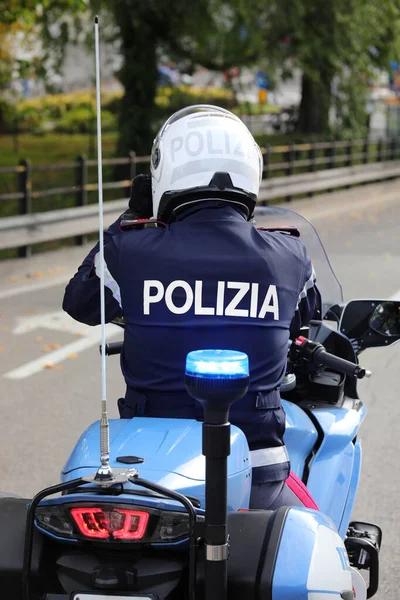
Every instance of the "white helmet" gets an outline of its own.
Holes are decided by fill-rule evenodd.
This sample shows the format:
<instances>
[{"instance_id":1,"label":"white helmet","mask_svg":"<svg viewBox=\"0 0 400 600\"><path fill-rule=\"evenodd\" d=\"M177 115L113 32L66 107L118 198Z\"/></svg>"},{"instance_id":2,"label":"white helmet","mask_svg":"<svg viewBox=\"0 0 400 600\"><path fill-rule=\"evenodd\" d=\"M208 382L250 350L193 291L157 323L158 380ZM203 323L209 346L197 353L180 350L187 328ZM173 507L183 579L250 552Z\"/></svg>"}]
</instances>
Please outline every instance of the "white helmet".
<instances>
[{"instance_id":1,"label":"white helmet","mask_svg":"<svg viewBox=\"0 0 400 600\"><path fill-rule=\"evenodd\" d=\"M153 217L166 221L170 220L178 209L192 203L201 201L208 198L216 198L239 205L246 210L248 220L252 218L262 176L263 161L261 152L249 130L239 118L229 111L212 105L196 105L182 109L170 117L159 131L153 145L151 160Z\"/></svg>"}]
</instances>

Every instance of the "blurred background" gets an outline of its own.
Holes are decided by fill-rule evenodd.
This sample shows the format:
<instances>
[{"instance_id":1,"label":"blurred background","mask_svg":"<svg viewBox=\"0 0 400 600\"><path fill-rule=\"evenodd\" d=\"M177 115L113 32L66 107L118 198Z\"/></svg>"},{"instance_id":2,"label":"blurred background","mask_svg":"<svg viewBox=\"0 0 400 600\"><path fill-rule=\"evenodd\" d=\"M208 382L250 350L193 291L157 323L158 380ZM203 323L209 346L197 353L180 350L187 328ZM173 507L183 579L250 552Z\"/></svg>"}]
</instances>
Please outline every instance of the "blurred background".
<instances>
[{"instance_id":1,"label":"blurred background","mask_svg":"<svg viewBox=\"0 0 400 600\"><path fill-rule=\"evenodd\" d=\"M98 212L94 37L94 14L100 17L105 218L107 226L125 210L133 176L148 169L151 146L158 127L175 111L190 104L211 103L233 110L247 124L263 150L264 168L259 204L283 202L315 223L346 298L400 298L399 204L400 150L400 0L32 0L0 0L0 348L1 396L0 435L3 464L1 490L29 495L58 481L59 472L81 431L99 416L100 394L99 330L73 321L61 309L65 286L97 238ZM398 500L400 492L396 423L400 417L398 368L400 347L367 351L361 362L375 374L361 385L362 398L371 413L361 431L365 451L363 473L354 517L383 526L382 585L376 600L398 600L400 559L398 539ZM110 416L117 417L116 399L125 393L118 360L110 358L108 373ZM119 328L107 330L115 342L122 337Z\"/></svg>"},{"instance_id":2,"label":"blurred background","mask_svg":"<svg viewBox=\"0 0 400 600\"><path fill-rule=\"evenodd\" d=\"M270 157L276 176L290 174L278 166L292 160L316 160L316 169L334 165L333 153L347 164L345 140L359 140L359 148L353 145L354 165L364 162L360 152L377 154L382 160L382 143L391 144L388 158L397 158L397 140L400 130L400 6L398 0L336 0L332 3L321 0L258 0L197 0L193 4L183 0L42 0L0 0L0 218L97 202L95 183L96 131L93 15L100 14L103 148L106 181L111 187L105 194L106 200L129 195L128 181L138 172L148 169L148 157L155 133L163 121L176 110L194 103L212 103L228 108L242 117L263 149L319 142L310 155L308 146L297 148L294 156L279 151ZM0 259L19 255L13 249L0 250ZM93 185L82 194L73 193L77 186ZM291 174L305 172L306 163L290 170ZM125 181L125 187L113 185L115 181ZM46 249L60 246L46 242ZM39 243L32 251L44 249ZM32 191L28 200L21 197ZM332 151L332 142L339 142Z\"/></svg>"},{"instance_id":3,"label":"blurred background","mask_svg":"<svg viewBox=\"0 0 400 600\"><path fill-rule=\"evenodd\" d=\"M336 0L332 2L317 0L255 0L249 3L238 0L197 0L193 4L183 0L117 0L4 0L0 5L0 166L11 166L28 157L37 165L74 160L79 153L93 159L96 153L93 24L93 14L100 14L102 78L102 119L105 157L126 156L132 151L139 155L149 154L154 134L162 121L175 110L199 102L213 103L229 108L242 117L261 145L298 143L368 137L373 140L397 135L400 127L399 96L400 92L399 49L400 9L397 0ZM1 177L1 192L11 192L13 183L10 178ZM1 203L1 216L13 213L13 207ZM59 172L54 185L65 183Z\"/></svg>"},{"instance_id":4,"label":"blurred background","mask_svg":"<svg viewBox=\"0 0 400 600\"><path fill-rule=\"evenodd\" d=\"M389 159L398 157L396 141L400 131L400 3L396 0L336 0L332 3L321 0L258 0L197 0L193 4L183 0L42 0L0 0L0 218L97 202L95 183L96 131L93 16L100 14L103 148L105 163L106 201L129 194L129 180L138 172L148 169L148 157L155 133L163 121L176 110L194 103L212 103L228 108L242 117L263 149L303 144L292 157L287 150L269 157L275 176L305 172L307 165L279 169L279 165L292 160L316 160L316 169L334 165L333 153L348 164L361 164L369 151L382 158L382 144L390 145ZM354 160L349 161L344 140L359 141L358 149L353 143ZM19 255L15 249L0 250L0 259ZM304 143L319 143L311 154ZM80 194L73 193L77 186L90 186ZM60 246L46 242L46 249ZM39 243L32 251L44 249ZM111 182L126 182L118 187Z\"/></svg>"},{"instance_id":5,"label":"blurred background","mask_svg":"<svg viewBox=\"0 0 400 600\"><path fill-rule=\"evenodd\" d=\"M109 155L124 155L130 150L144 154L148 153L153 135L162 120L173 111L195 102L214 102L231 109L248 121L262 143L278 140L302 141L321 136L337 138L368 134L376 137L396 130L400 85L398 57L400 12L397 0L336 0L332 2L317 0L254 0L250 4L237 0L196 0L195 4L180 0L147 0L143 2L102 0L7 0L0 3L0 109L1 161L17 158L21 152L35 152L37 159L63 160L85 146L89 156L93 154L95 120L93 14L99 12L101 29L103 127L106 133L106 150ZM48 156L46 149L56 140L58 149Z\"/></svg>"}]
</instances>

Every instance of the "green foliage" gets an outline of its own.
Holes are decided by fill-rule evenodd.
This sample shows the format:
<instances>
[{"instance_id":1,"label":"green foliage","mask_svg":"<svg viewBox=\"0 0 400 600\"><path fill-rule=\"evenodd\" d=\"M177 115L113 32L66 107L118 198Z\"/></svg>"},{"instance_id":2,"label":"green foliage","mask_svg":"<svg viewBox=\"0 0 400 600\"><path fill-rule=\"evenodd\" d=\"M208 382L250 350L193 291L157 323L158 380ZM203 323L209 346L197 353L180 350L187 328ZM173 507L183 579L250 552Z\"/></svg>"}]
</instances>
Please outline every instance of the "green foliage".
<instances>
[{"instance_id":1,"label":"green foliage","mask_svg":"<svg viewBox=\"0 0 400 600\"><path fill-rule=\"evenodd\" d=\"M343 126L350 129L359 128L365 120L365 111L362 106L366 91L365 81L373 67L387 68L389 59L395 59L400 56L400 6L398 0L330 0L254 0L250 3L243 0L231 0L229 4L246 25L247 29L252 32L251 41L254 54L263 59L265 66L272 75L278 70L288 73L297 67L303 72L303 100L300 110L300 130L321 133L328 130L328 114L332 102L331 85L335 76L340 78L340 100L342 107Z\"/></svg>"},{"instance_id":2,"label":"green foliage","mask_svg":"<svg viewBox=\"0 0 400 600\"><path fill-rule=\"evenodd\" d=\"M0 23L7 25L12 25L22 19L28 22L32 22L35 18L37 2L33 0L0 0Z\"/></svg>"},{"instance_id":3,"label":"green foliage","mask_svg":"<svg viewBox=\"0 0 400 600\"><path fill-rule=\"evenodd\" d=\"M67 133L81 133L94 132L96 128L96 103L94 91L66 94L52 94L24 100L15 105L0 101L0 112L3 116L2 131L38 132L50 130ZM189 105L199 103L207 103L216 104L228 108L234 108L234 98L231 91L217 88L200 88L185 86L180 86L175 88L159 87L155 98L156 112L156 121L165 119L173 112ZM123 93L102 93L102 127L104 131L117 131L117 118L121 109Z\"/></svg>"},{"instance_id":4,"label":"green foliage","mask_svg":"<svg viewBox=\"0 0 400 600\"><path fill-rule=\"evenodd\" d=\"M71 110L65 113L55 126L55 131L74 134L77 133L88 133L96 131L96 115L89 108L79 107ZM116 117L110 112L102 109L101 113L102 131L116 131Z\"/></svg>"},{"instance_id":5,"label":"green foliage","mask_svg":"<svg viewBox=\"0 0 400 600\"><path fill-rule=\"evenodd\" d=\"M88 92L81 92L62 94L51 94L23 100L19 104L19 110L22 112L28 109L32 109L45 114L47 118L54 120L62 117L64 113L71 110L83 108L90 110L94 113L96 108L95 92L92 93Z\"/></svg>"},{"instance_id":6,"label":"green foliage","mask_svg":"<svg viewBox=\"0 0 400 600\"><path fill-rule=\"evenodd\" d=\"M0 131L6 133L10 133L15 129L15 125L17 120L17 111L15 106L11 104L0 98Z\"/></svg>"},{"instance_id":7,"label":"green foliage","mask_svg":"<svg viewBox=\"0 0 400 600\"><path fill-rule=\"evenodd\" d=\"M251 0L198 0L191 2L182 0L148 0L140 2L136 0L41 0L40 4L29 0L0 0L0 23L6 27L38 27L46 52L36 66L43 76L60 68L66 41L88 38L93 52L92 15L99 11L102 39L115 42L123 58L123 64L118 76L125 90L124 98L113 97L104 109L119 115L120 140L117 151L124 155L130 147L147 153L154 134L154 126L164 115L192 102L184 89L179 88L169 96L157 90L157 66L160 55L213 69L223 70L235 66L258 64L267 71L272 82L291 73L295 67L303 72L303 99L300 107L299 124L300 132L329 133L329 111L334 101L340 107L338 125L347 132L360 130L365 122L365 106L366 82L373 67L385 68L389 60L400 57L400 0ZM82 106L74 118L55 115L53 109L41 116L35 116L28 108L24 116L25 122L39 125L45 119L64 119L66 127L76 126L92 108L92 101ZM339 95L335 100L332 95L332 81L339 79ZM230 98L216 98L224 106L233 107ZM11 77L8 62L2 61L6 67L3 79ZM21 69L28 69L30 65L20 64ZM0 27L0 59L1 55L1 31Z\"/></svg>"},{"instance_id":8,"label":"green foliage","mask_svg":"<svg viewBox=\"0 0 400 600\"><path fill-rule=\"evenodd\" d=\"M35 166L74 161L79 154L86 154L92 158L96 156L95 151L90 153L90 147L96 138L87 134L77 134L47 133L42 135L24 134L18 136L0 135L0 166L16 166L21 158L30 158ZM117 138L117 133L105 133L102 137L103 153L104 158L114 157ZM63 171L56 173L54 182L50 182L53 186L73 184L70 172L65 180L60 178ZM10 182L10 189L2 187L2 191L15 191L15 174L11 174L9 178ZM46 181L40 181L39 189L45 189ZM4 183L5 175L0 176L0 188ZM96 181L96 168L92 173L93 181ZM50 177L47 172L46 177Z\"/></svg>"},{"instance_id":9,"label":"green foliage","mask_svg":"<svg viewBox=\"0 0 400 600\"><path fill-rule=\"evenodd\" d=\"M158 87L155 99L156 106L159 108L159 114L166 118L172 113L180 109L193 104L203 103L208 104L216 104L222 107L230 109L234 108L235 100L231 91L219 88L199 88L192 86L180 86L178 87Z\"/></svg>"}]
</instances>

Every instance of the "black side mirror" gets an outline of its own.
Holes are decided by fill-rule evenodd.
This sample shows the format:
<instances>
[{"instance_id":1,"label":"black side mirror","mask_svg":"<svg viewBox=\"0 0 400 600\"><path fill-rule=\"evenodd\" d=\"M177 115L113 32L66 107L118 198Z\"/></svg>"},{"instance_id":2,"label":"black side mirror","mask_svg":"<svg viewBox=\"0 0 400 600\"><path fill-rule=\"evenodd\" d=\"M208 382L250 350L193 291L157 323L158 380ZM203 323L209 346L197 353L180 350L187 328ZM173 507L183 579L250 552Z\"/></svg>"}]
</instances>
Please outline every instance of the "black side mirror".
<instances>
[{"instance_id":1,"label":"black side mirror","mask_svg":"<svg viewBox=\"0 0 400 600\"><path fill-rule=\"evenodd\" d=\"M358 351L371 347L386 346L400 340L400 301L386 300L352 300L345 307L341 316L339 327L340 331L350 339L356 341Z\"/></svg>"}]
</instances>

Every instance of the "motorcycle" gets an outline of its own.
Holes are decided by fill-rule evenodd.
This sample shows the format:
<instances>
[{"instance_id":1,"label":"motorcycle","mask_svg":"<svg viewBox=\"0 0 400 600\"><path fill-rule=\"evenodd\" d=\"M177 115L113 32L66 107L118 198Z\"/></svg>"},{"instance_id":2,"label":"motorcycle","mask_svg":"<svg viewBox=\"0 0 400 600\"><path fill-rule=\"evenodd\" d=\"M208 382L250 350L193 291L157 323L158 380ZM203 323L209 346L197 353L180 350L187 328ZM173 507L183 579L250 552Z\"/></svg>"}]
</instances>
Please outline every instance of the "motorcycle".
<instances>
[{"instance_id":1,"label":"motorcycle","mask_svg":"<svg viewBox=\"0 0 400 600\"><path fill-rule=\"evenodd\" d=\"M32 499L0 498L0 581L4 597L26 600L201 600L257 598L264 600L349 600L370 598L378 591L381 530L377 525L350 521L358 486L361 467L361 441L358 433L367 411L357 392L357 381L370 373L359 365L358 356L366 348L390 345L400 339L400 302L385 300L352 300L344 305L341 287L334 274L319 237L311 223L293 211L275 206L262 209L272 230L293 226L299 230L317 272L320 301L318 316L289 344L287 370L280 389L286 416L285 441L294 475L303 483L318 508L283 507L275 511L249 510L252 475L252 456L242 430L227 423L230 405L246 393L249 382L248 357L239 351L195 349L188 356L184 376L187 391L203 406L204 420L156 418L110 419L110 465L114 475L110 482L96 473L102 422L96 421L82 434L61 472L61 483L41 491ZM108 355L121 353L122 342L107 344Z\"/></svg>"}]
</instances>

